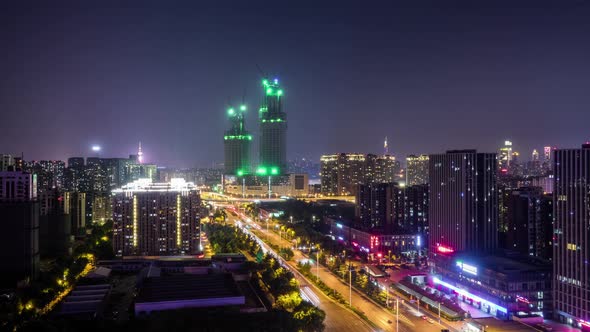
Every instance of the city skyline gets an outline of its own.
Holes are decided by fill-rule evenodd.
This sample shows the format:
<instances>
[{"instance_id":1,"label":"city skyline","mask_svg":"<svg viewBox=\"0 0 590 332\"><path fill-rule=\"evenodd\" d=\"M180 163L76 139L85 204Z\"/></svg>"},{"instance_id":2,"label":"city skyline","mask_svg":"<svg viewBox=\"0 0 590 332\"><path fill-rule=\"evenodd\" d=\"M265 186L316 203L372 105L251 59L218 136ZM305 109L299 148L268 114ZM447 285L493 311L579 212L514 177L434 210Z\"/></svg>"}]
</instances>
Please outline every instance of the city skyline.
<instances>
[{"instance_id":1,"label":"city skyline","mask_svg":"<svg viewBox=\"0 0 590 332\"><path fill-rule=\"evenodd\" d=\"M507 2L456 7L445 6L413 7L389 6L358 8L339 3L335 9L328 2L311 13L307 5L249 3L225 7L210 7L194 4L115 7L68 4L60 8L28 8L2 3L3 48L12 50L1 55L0 70L6 74L0 85L3 115L0 151L38 160L94 155L89 148L96 144L102 146L101 156L125 156L136 151L141 140L147 161L174 167L204 166L223 161L223 140L217 135L227 127L224 112L229 104L247 104L246 121L255 134L252 155L256 155L261 133L255 125L261 99L258 87L263 76L278 77L285 89L285 112L289 114L288 159L303 157L319 160L321 154L344 152L380 153L384 137L388 137L389 151L401 160L407 155L441 153L449 147L494 152L509 138L523 157L545 146L572 148L589 139L586 126L590 101L584 89L590 76L584 60L590 55L590 45L579 43L590 30L586 22L589 6L573 0L557 4L548 2L513 5ZM300 45L293 48L283 42L288 39ZM451 135L460 129L463 135Z\"/></svg>"}]
</instances>

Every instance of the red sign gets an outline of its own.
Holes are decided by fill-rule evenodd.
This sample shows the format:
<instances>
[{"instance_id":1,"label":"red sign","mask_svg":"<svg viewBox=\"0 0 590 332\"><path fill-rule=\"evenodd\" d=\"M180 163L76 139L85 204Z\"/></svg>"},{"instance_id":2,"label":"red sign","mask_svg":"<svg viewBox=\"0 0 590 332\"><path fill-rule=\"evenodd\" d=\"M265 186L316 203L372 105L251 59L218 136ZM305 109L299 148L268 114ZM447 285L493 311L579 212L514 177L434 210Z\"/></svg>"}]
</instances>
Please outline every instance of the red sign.
<instances>
[{"instance_id":1,"label":"red sign","mask_svg":"<svg viewBox=\"0 0 590 332\"><path fill-rule=\"evenodd\" d=\"M437 248L438 252L443 253L453 253L454 251L454 249L440 245Z\"/></svg>"}]
</instances>

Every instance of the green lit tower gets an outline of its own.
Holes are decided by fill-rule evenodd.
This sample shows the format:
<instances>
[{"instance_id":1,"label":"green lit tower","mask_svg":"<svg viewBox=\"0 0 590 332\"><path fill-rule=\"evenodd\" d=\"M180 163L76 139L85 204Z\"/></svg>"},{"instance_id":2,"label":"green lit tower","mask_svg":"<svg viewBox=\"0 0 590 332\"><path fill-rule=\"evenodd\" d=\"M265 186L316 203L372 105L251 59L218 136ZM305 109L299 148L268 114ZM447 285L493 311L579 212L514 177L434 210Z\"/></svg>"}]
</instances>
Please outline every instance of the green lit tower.
<instances>
[{"instance_id":1,"label":"green lit tower","mask_svg":"<svg viewBox=\"0 0 590 332\"><path fill-rule=\"evenodd\" d=\"M256 170L256 175L277 175L285 173L287 168L286 151L286 133L287 129L286 114L282 109L282 102L283 92L277 79L271 80L263 79L263 95L262 104L259 112L260 128L260 151L259 165Z\"/></svg>"},{"instance_id":2,"label":"green lit tower","mask_svg":"<svg viewBox=\"0 0 590 332\"><path fill-rule=\"evenodd\" d=\"M225 161L225 174L241 176L248 174L250 171L250 146L252 138L252 135L245 130L244 123L244 114L246 110L246 105L241 105L239 109L229 108L227 112L231 122L231 128L225 132L224 139Z\"/></svg>"}]
</instances>

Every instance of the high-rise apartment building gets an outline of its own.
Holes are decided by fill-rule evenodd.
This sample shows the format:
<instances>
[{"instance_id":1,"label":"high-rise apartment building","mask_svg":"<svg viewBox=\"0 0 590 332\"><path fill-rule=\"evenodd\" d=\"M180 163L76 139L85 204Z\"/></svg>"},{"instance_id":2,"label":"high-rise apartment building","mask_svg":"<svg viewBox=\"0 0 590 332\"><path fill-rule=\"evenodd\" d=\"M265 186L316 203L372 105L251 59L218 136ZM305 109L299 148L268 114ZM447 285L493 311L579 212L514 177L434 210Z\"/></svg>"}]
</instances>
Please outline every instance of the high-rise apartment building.
<instances>
[{"instance_id":1,"label":"high-rise apartment building","mask_svg":"<svg viewBox=\"0 0 590 332\"><path fill-rule=\"evenodd\" d=\"M497 183L497 157L495 153L478 153L474 150L456 150L441 154L430 155L429 180L429 246L431 255L453 252L480 252L491 251L496 248L498 240L498 206Z\"/></svg>"},{"instance_id":2,"label":"high-rise apartment building","mask_svg":"<svg viewBox=\"0 0 590 332\"><path fill-rule=\"evenodd\" d=\"M225 174L242 176L250 173L251 166L250 159L250 147L252 139L252 135L245 129L245 123L244 114L246 110L246 105L241 105L238 111L231 107L227 112L231 122L231 128L224 133L224 150L225 160L224 164Z\"/></svg>"},{"instance_id":3,"label":"high-rise apartment building","mask_svg":"<svg viewBox=\"0 0 590 332\"><path fill-rule=\"evenodd\" d=\"M552 238L553 220L552 195L545 195L541 187L523 187L509 191L507 198L506 221L507 225L506 238L506 249L513 250L523 255L536 257L547 261L551 260L552 254Z\"/></svg>"},{"instance_id":4,"label":"high-rise apartment building","mask_svg":"<svg viewBox=\"0 0 590 332\"><path fill-rule=\"evenodd\" d=\"M553 163L555 176L554 197L554 228L553 265L554 305L556 316L563 322L578 326L590 327L590 229L590 143L586 143L579 149L559 149L555 151Z\"/></svg>"},{"instance_id":5,"label":"high-rise apartment building","mask_svg":"<svg viewBox=\"0 0 590 332\"><path fill-rule=\"evenodd\" d=\"M355 209L356 223L360 229L372 231L377 230L387 234L392 234L400 229L403 216L403 193L399 185L395 183L374 183L365 185L363 184L359 185L356 194L356 207Z\"/></svg>"},{"instance_id":6,"label":"high-rise apartment building","mask_svg":"<svg viewBox=\"0 0 590 332\"><path fill-rule=\"evenodd\" d=\"M400 167L399 162L395 160L395 156L352 153L340 153L331 155L323 155L320 160L321 164L321 192L325 195L356 195L358 184L388 183L396 181L395 176L399 173Z\"/></svg>"},{"instance_id":7,"label":"high-rise apartment building","mask_svg":"<svg viewBox=\"0 0 590 332\"><path fill-rule=\"evenodd\" d=\"M353 153L342 153L331 155L325 155L321 157L321 179L322 193L325 195L352 195L356 194L358 184L365 183L366 162L367 156L363 154Z\"/></svg>"},{"instance_id":8,"label":"high-rise apartment building","mask_svg":"<svg viewBox=\"0 0 590 332\"><path fill-rule=\"evenodd\" d=\"M410 155L406 157L406 186L413 186L417 185L428 184L429 156L427 155Z\"/></svg>"},{"instance_id":9,"label":"high-rise apartment building","mask_svg":"<svg viewBox=\"0 0 590 332\"><path fill-rule=\"evenodd\" d=\"M172 179L170 183L154 183L149 179L140 179L121 188L113 191L113 243L115 254L119 256L142 255L192 255L199 252L200 222L200 210L201 202L200 195L193 183L187 182L182 179Z\"/></svg>"},{"instance_id":10,"label":"high-rise apartment building","mask_svg":"<svg viewBox=\"0 0 590 332\"><path fill-rule=\"evenodd\" d=\"M39 204L37 200L35 175L20 171L0 172L0 214L2 222L2 232L0 232L0 269L0 287L14 287L20 282L27 282L33 280L37 277L39 269Z\"/></svg>"},{"instance_id":11,"label":"high-rise apartment building","mask_svg":"<svg viewBox=\"0 0 590 332\"><path fill-rule=\"evenodd\" d=\"M0 172L7 171L10 169L8 168L14 165L14 160L12 156L13 155L5 154L0 154Z\"/></svg>"}]
</instances>

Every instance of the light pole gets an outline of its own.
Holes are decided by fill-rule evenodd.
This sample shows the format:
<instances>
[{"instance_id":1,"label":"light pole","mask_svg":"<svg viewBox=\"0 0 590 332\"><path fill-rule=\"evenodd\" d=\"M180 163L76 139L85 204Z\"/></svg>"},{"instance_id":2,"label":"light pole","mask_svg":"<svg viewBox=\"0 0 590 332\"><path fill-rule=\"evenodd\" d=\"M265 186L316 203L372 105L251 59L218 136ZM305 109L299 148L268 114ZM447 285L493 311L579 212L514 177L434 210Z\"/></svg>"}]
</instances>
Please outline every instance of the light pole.
<instances>
[{"instance_id":1,"label":"light pole","mask_svg":"<svg viewBox=\"0 0 590 332\"><path fill-rule=\"evenodd\" d=\"M351 269L349 264L349 301L351 308L352 306L352 284Z\"/></svg>"},{"instance_id":2,"label":"light pole","mask_svg":"<svg viewBox=\"0 0 590 332\"><path fill-rule=\"evenodd\" d=\"M442 303L438 302L438 321L440 325L441 319L441 304Z\"/></svg>"},{"instance_id":3,"label":"light pole","mask_svg":"<svg viewBox=\"0 0 590 332\"><path fill-rule=\"evenodd\" d=\"M319 280L319 255L321 251L321 248L318 252L318 254L316 256L316 278L318 282Z\"/></svg>"},{"instance_id":4,"label":"light pole","mask_svg":"<svg viewBox=\"0 0 590 332\"><path fill-rule=\"evenodd\" d=\"M400 331L399 330L399 298L396 298L396 332Z\"/></svg>"}]
</instances>

